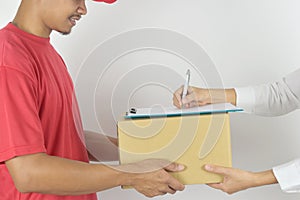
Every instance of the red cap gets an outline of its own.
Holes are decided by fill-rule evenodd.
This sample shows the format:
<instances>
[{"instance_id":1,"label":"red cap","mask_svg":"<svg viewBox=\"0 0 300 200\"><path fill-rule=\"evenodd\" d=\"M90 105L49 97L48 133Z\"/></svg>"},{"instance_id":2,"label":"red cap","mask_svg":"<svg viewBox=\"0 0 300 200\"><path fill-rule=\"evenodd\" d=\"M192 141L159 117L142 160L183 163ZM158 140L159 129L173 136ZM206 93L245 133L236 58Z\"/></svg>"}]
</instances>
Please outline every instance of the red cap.
<instances>
[{"instance_id":1,"label":"red cap","mask_svg":"<svg viewBox=\"0 0 300 200\"><path fill-rule=\"evenodd\" d=\"M110 4L115 2L117 0L92 0L98 2L102 2L109 3Z\"/></svg>"}]
</instances>

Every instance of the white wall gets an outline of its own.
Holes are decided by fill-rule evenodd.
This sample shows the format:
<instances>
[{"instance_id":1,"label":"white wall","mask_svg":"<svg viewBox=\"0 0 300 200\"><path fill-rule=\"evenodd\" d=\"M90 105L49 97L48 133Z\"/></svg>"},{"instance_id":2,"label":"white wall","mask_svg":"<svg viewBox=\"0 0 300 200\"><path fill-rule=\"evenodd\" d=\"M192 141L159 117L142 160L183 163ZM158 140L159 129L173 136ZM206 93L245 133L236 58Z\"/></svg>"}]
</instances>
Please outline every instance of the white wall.
<instances>
[{"instance_id":1,"label":"white wall","mask_svg":"<svg viewBox=\"0 0 300 200\"><path fill-rule=\"evenodd\" d=\"M87 1L89 12L78 24L69 36L52 35L52 42L65 59L78 90L79 100L83 114L84 127L99 130L98 122L95 116L100 120L105 120L104 124L100 122L100 129L110 135L116 135L115 124L122 110L128 106L138 104L142 106L158 104L167 105L171 103L172 90L182 84L184 71L190 64L183 57L159 50L160 44L154 44L159 48L150 50L144 49L126 54L121 57L116 57L120 53L132 50L130 44L143 45L138 43L143 38L131 39L126 40L126 32L139 35L139 30L149 34L148 28L156 28L174 37L174 46L167 50L173 50L180 46L182 41L176 41L176 36L186 39L204 50L198 49L204 60L214 65L212 74L201 78L201 73L206 74L203 70L203 66L196 66L192 75L192 84L202 85L214 78L225 87L242 86L271 82L296 69L300 66L300 28L299 24L300 14L299 10L300 4L299 0L254 0L250 1L230 0L185 0L153 0L149 1L141 0L119 0L115 5L98 4ZM231 114L231 121L233 160L234 167L255 171L268 169L274 166L291 160L300 156L299 122L300 112L296 111L285 116L273 118L268 118L243 114ZM230 195L211 189L204 185L192 185L173 196L167 195L155 199L229 199L240 200L257 199L290 200L299 199L300 194L284 194L277 185L256 188ZM124 191L119 188L99 193L100 199L147 199L131 189ZM12 19L20 0L1 0L0 13L0 26L2 27ZM141 79L145 78L147 85L141 88L131 82L127 86L125 80L135 75ZM164 44L165 40L158 35L155 40ZM90 85L94 96L82 96L88 94ZM192 44L187 57L194 55ZM133 93L121 92L129 88L134 89ZM160 65L163 69L160 75L157 70ZM106 69L109 74L100 75ZM117 59L109 65L110 59ZM140 65L146 65L146 67L137 69ZM82 81L89 83L83 87ZM112 92L106 88L116 89ZM84 102L92 103L84 106ZM153 77L155 83L150 82ZM103 64L103 60L109 61ZM103 80L107 81L103 86ZM145 74L142 69L147 70Z\"/></svg>"}]
</instances>

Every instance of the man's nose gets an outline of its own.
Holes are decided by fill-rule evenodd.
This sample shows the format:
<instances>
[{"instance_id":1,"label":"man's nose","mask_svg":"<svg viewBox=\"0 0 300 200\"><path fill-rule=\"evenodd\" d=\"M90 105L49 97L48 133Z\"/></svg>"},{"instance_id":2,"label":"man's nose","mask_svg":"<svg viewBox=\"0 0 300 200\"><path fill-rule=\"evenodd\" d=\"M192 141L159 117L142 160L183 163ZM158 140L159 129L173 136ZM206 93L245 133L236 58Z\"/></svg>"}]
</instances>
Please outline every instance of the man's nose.
<instances>
[{"instance_id":1,"label":"man's nose","mask_svg":"<svg viewBox=\"0 0 300 200\"><path fill-rule=\"evenodd\" d=\"M83 1L80 1L80 4L78 8L78 13L82 15L86 15L87 14L87 10L85 2L85 0L81 0Z\"/></svg>"}]
</instances>

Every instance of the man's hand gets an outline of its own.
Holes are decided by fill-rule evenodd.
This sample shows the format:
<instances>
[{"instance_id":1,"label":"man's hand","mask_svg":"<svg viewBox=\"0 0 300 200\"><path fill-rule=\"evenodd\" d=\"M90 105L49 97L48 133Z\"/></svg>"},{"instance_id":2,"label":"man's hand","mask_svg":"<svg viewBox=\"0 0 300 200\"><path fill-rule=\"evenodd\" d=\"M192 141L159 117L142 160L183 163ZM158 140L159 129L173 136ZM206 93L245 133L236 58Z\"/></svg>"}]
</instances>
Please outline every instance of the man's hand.
<instances>
[{"instance_id":1,"label":"man's hand","mask_svg":"<svg viewBox=\"0 0 300 200\"><path fill-rule=\"evenodd\" d=\"M211 165L205 165L205 170L212 173L218 174L223 176L223 182L219 183L216 183L208 184L210 187L221 190L229 194L233 194L233 193L253 187L255 187L270 184L277 183L277 181L272 171L272 170L261 172L256 173L242 170L238 169L224 167Z\"/></svg>"},{"instance_id":2,"label":"man's hand","mask_svg":"<svg viewBox=\"0 0 300 200\"><path fill-rule=\"evenodd\" d=\"M171 163L168 161L157 159L151 159L135 163L129 164L127 165L119 166L118 169L124 172L129 172L131 178L127 179L132 181L125 185L131 186L139 192L143 194L148 197L152 197L169 193L169 194L173 194L177 191L181 191L186 187L176 179L167 172L173 172L182 171L185 166L174 163Z\"/></svg>"}]
</instances>

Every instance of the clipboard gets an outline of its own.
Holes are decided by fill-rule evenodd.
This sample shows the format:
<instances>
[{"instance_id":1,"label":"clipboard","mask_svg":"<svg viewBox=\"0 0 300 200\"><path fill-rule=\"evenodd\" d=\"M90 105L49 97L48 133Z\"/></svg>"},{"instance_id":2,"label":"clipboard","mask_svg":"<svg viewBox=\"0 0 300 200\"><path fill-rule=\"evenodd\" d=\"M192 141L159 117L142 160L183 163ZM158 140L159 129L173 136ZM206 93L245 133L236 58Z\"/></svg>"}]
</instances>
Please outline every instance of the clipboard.
<instances>
[{"instance_id":1,"label":"clipboard","mask_svg":"<svg viewBox=\"0 0 300 200\"><path fill-rule=\"evenodd\" d=\"M125 119L148 118L163 117L174 117L179 116L194 115L211 114L218 113L239 112L244 110L229 103L220 103L218 104L210 104L202 106L189 108L179 109L175 107L162 107L140 108L130 108L129 110L124 116Z\"/></svg>"}]
</instances>

